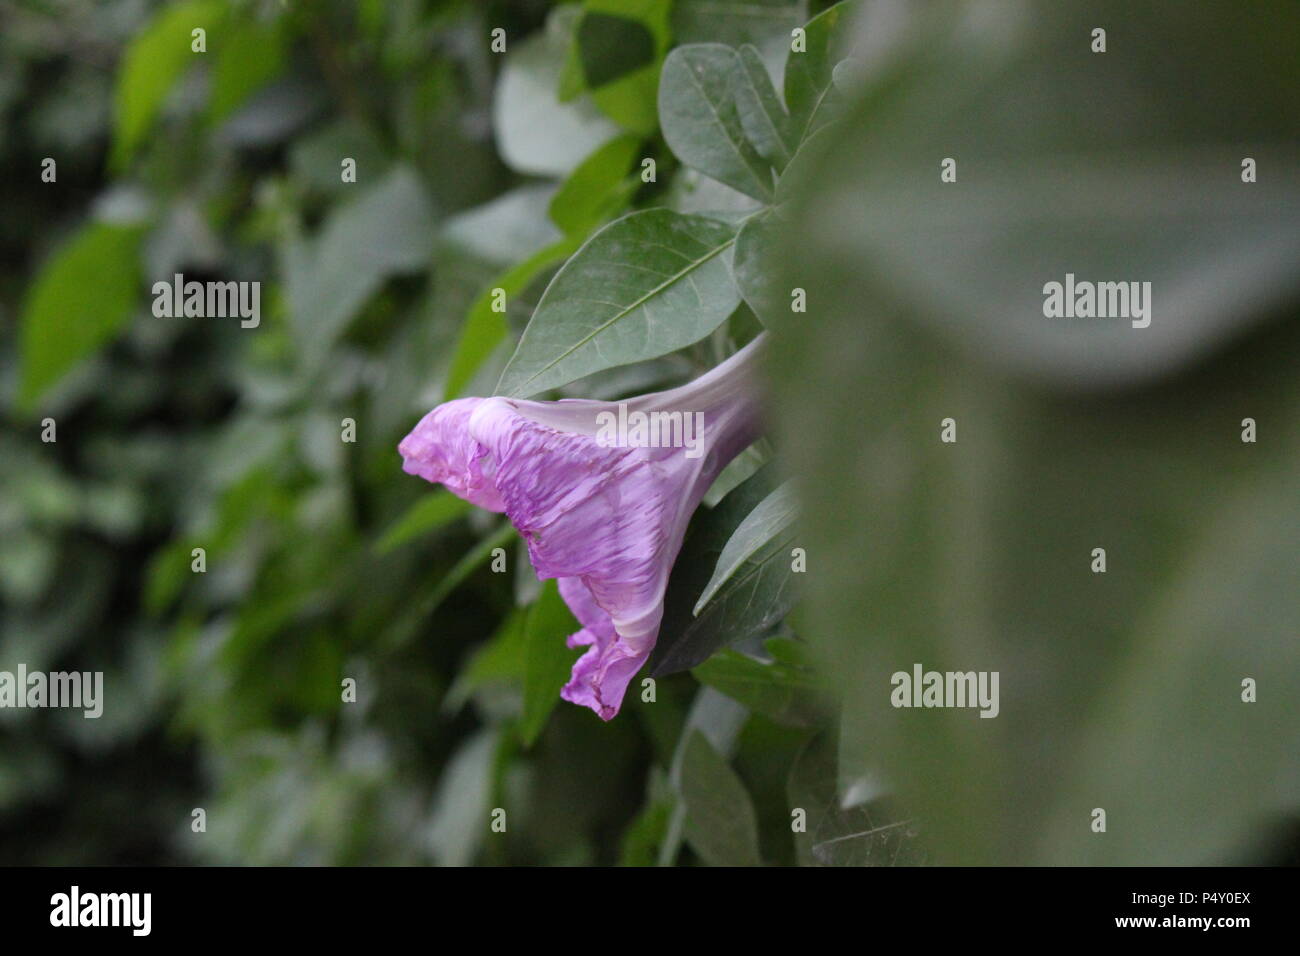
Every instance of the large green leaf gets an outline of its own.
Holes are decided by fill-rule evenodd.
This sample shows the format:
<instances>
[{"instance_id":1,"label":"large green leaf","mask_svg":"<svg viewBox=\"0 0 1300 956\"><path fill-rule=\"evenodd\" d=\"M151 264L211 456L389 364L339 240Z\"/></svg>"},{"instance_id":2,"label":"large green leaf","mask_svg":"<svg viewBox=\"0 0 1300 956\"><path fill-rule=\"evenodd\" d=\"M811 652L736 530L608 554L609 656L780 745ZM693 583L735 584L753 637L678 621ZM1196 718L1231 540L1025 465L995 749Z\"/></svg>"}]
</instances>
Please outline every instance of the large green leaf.
<instances>
[{"instance_id":1,"label":"large green leaf","mask_svg":"<svg viewBox=\"0 0 1300 956\"><path fill-rule=\"evenodd\" d=\"M548 580L527 613L524 623L525 662L523 715L520 726L520 735L524 746L531 746L543 729L559 698L560 691L569 678L572 667L580 653L568 648L565 639L581 628L560 595L555 580Z\"/></svg>"},{"instance_id":2,"label":"large green leaf","mask_svg":"<svg viewBox=\"0 0 1300 956\"><path fill-rule=\"evenodd\" d=\"M1277 145L1292 137L1298 67L1293 46L1272 23L1295 23L1295 7L1279 4L1246 21L1227 3L1190 8L1029 6L972 34L945 4L910 10L896 47L884 50L844 125L818 133L783 248L783 285L808 288L809 315L775 312L773 407L783 448L804 476L803 533L817 572L806 575L805 635L840 691L853 732L845 753L885 774L917 817L938 860L950 862L1197 863L1231 860L1300 797L1289 744L1299 737L1295 654L1297 562L1284 556L1297 531L1297 327L1296 310L1297 176ZM1149 329L1124 320L1046 318L1042 285L1070 272L1085 280L1152 281L1155 307ZM994 720L965 709L894 709L890 676L920 663L925 669L999 672L1002 710ZM1092 55L1086 40L1097 23L1123 23L1124 50ZM1239 179L1243 154L1271 173L1250 185ZM958 182L940 182L940 160L957 158ZM1260 680L1258 703L1241 701L1242 679ZM1244 417L1259 421L1259 442L1240 440ZM1107 833L1091 832L1096 807L1109 811ZM1106 548L1107 572L1092 573L1092 549ZM957 442L940 441L942 419L955 419ZM1163 51L1197 47L1195 64Z\"/></svg>"},{"instance_id":3,"label":"large green leaf","mask_svg":"<svg viewBox=\"0 0 1300 956\"><path fill-rule=\"evenodd\" d=\"M188 67L202 61L208 54L191 52L191 31L200 27L207 31L209 44L213 42L212 30L226 18L227 5L219 0L191 0L161 8L150 22L131 43L125 54L117 75L114 101L115 123L112 158L114 165L120 169L124 167L153 125L174 83Z\"/></svg>"},{"instance_id":4,"label":"large green leaf","mask_svg":"<svg viewBox=\"0 0 1300 956\"><path fill-rule=\"evenodd\" d=\"M718 866L760 866L756 815L752 801L741 780L700 731L694 731L688 738L680 771L681 796L685 806L684 834L691 847L708 864Z\"/></svg>"},{"instance_id":5,"label":"large green leaf","mask_svg":"<svg viewBox=\"0 0 1300 956\"><path fill-rule=\"evenodd\" d=\"M665 208L632 213L599 231L565 264L549 285L500 380L496 393L524 398L605 369L661 356L700 340L725 320L740 302L723 255L734 243L735 228L708 217L677 214Z\"/></svg>"},{"instance_id":6,"label":"large green leaf","mask_svg":"<svg viewBox=\"0 0 1300 956\"><path fill-rule=\"evenodd\" d=\"M139 276L138 251L143 229L137 227L93 223L86 226L52 255L32 284L23 310L21 380L18 403L29 408L54 382L112 338L129 318L136 299Z\"/></svg>"},{"instance_id":7,"label":"large green leaf","mask_svg":"<svg viewBox=\"0 0 1300 956\"><path fill-rule=\"evenodd\" d=\"M740 55L734 48L719 44L695 44L676 48L665 60L659 90L659 113L663 136L676 156L685 163L713 178L757 199L769 200L773 193L773 174L768 163L748 139L737 103L736 87L751 81Z\"/></svg>"}]
</instances>

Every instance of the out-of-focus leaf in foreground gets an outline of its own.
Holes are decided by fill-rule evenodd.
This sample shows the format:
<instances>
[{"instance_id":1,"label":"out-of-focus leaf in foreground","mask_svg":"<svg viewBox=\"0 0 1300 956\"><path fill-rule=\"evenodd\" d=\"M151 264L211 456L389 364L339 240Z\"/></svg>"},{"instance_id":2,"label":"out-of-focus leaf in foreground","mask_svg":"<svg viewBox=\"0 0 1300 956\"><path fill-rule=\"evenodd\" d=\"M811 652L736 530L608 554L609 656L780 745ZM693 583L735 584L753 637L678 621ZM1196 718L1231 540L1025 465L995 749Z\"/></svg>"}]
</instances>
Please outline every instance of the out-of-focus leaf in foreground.
<instances>
[{"instance_id":1,"label":"out-of-focus leaf in foreground","mask_svg":"<svg viewBox=\"0 0 1300 956\"><path fill-rule=\"evenodd\" d=\"M1250 832L1300 802L1293 750L1300 733L1296 532L1300 525L1300 401L1295 314L1300 248L1300 181L1294 150L1300 66L1293 53L1300 15L1293 4L1268 4L1246 19L1229 3L1193 7L914 6L887 32L865 19L860 33L875 44L854 70L863 82L843 126L824 129L794 158L780 187L795 220L773 261L786 263L783 286L807 288L808 315L774 310L774 408L784 449L805 475L803 527L817 570L806 575L806 633L847 706L845 753L886 773L940 862L1175 863L1230 861ZM1000 672L1000 716L981 720L973 709L893 709L890 675L919 663L927 669ZM1091 281L1152 282L1150 327L1118 319L1045 318L1043 285L1070 274ZM1092 27L1113 22L1107 54L1089 51ZM1241 159L1258 160L1259 182L1242 183ZM1242 702L1244 679L1259 680L1258 703ZM940 181L943 158L957 160L957 182ZM1108 811L1107 833L1091 831L1094 808ZM1258 421L1258 442L1241 441L1246 417ZM1106 573L1092 572L1093 548L1106 549ZM957 442L941 442L941 421L954 419Z\"/></svg>"}]
</instances>

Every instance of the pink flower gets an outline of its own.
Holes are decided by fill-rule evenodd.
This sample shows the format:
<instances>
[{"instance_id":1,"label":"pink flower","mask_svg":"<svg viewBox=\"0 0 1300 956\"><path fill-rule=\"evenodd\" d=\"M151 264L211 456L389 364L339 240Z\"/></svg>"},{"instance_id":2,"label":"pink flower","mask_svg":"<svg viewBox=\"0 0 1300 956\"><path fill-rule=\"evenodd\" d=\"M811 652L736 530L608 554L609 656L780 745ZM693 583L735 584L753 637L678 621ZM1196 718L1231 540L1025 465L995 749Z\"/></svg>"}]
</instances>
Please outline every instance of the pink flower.
<instances>
[{"instance_id":1,"label":"pink flower","mask_svg":"<svg viewBox=\"0 0 1300 956\"><path fill-rule=\"evenodd\" d=\"M561 595L583 628L568 638L569 647L587 646L561 696L610 720L619 711L627 686L653 650L658 634L667 582L692 514L720 471L759 435L758 403L752 376L762 337L689 385L616 403L589 400L531 401L501 397L461 399L443 404L427 414L399 445L405 471L445 485L457 495L487 510L506 513L526 542L538 578L557 578Z\"/></svg>"}]
</instances>

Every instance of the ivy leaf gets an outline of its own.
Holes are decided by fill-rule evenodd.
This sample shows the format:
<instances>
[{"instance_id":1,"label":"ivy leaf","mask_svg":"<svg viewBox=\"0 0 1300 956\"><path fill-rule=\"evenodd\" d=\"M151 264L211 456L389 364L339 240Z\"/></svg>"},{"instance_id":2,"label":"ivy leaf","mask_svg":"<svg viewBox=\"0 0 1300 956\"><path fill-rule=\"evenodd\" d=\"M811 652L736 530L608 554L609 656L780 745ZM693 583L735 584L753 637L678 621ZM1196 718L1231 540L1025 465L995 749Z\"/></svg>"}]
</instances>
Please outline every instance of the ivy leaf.
<instances>
[{"instance_id":1,"label":"ivy leaf","mask_svg":"<svg viewBox=\"0 0 1300 956\"><path fill-rule=\"evenodd\" d=\"M758 845L757 819L752 801L742 781L711 745L703 732L693 731L687 742L680 770L680 790L685 809L684 834L688 843L705 862L714 866L758 866L761 862Z\"/></svg>"},{"instance_id":2,"label":"ivy leaf","mask_svg":"<svg viewBox=\"0 0 1300 956\"><path fill-rule=\"evenodd\" d=\"M774 490L751 511L736 529L724 547L711 578L694 606L693 614L698 617L699 613L719 591L757 553L772 546L779 540L781 544L788 543L791 536L786 533L797 515L798 503L792 483L787 481Z\"/></svg>"},{"instance_id":3,"label":"ivy leaf","mask_svg":"<svg viewBox=\"0 0 1300 956\"><path fill-rule=\"evenodd\" d=\"M704 216L678 214L664 208L633 213L601 229L562 267L544 293L496 389L497 394L525 398L603 370L664 355L704 338L726 319L740 302L723 255L734 244L735 227Z\"/></svg>"},{"instance_id":4,"label":"ivy leaf","mask_svg":"<svg viewBox=\"0 0 1300 956\"><path fill-rule=\"evenodd\" d=\"M93 223L85 226L51 257L33 283L23 311L21 376L18 403L27 409L62 376L112 338L128 320L137 295L139 245L143 232L142 227Z\"/></svg>"},{"instance_id":5,"label":"ivy leaf","mask_svg":"<svg viewBox=\"0 0 1300 956\"><path fill-rule=\"evenodd\" d=\"M528 610L524 624L525 661L523 714L520 726L520 736L524 747L531 746L540 734L559 699L560 690L568 680L574 663L582 652L567 648L565 639L581 628L560 595L556 581L552 579L545 582L539 595Z\"/></svg>"},{"instance_id":6,"label":"ivy leaf","mask_svg":"<svg viewBox=\"0 0 1300 956\"><path fill-rule=\"evenodd\" d=\"M747 137L737 103L736 88L747 76L740 54L732 48L721 44L692 44L674 49L664 62L658 97L660 122L664 138L676 156L684 163L717 180L761 201L770 201L773 194L772 170Z\"/></svg>"}]
</instances>

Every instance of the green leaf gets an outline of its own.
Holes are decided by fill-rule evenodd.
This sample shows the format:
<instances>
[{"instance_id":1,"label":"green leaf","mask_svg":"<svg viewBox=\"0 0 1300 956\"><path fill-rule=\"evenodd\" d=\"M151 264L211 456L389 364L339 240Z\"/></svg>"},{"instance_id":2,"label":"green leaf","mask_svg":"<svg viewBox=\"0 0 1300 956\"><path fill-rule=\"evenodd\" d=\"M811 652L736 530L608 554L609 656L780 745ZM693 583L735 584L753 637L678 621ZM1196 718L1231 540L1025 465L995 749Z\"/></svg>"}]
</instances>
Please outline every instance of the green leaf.
<instances>
[{"instance_id":1,"label":"green leaf","mask_svg":"<svg viewBox=\"0 0 1300 956\"><path fill-rule=\"evenodd\" d=\"M906 47L878 52L896 67L867 86L815 155L781 247L784 281L808 288L809 314L774 322L771 368L778 443L812 483L799 520L818 573L805 575L804 632L857 729L845 750L876 765L919 819L938 863L1202 864L1234 860L1259 845L1282 809L1300 803L1294 756L1282 753L1300 734L1294 643L1300 609L1294 543L1300 521L1296 288L1300 236L1294 228L1300 176L1275 148L1294 134L1287 117L1300 71L1292 43L1261 25L1294 9L1270 3L1252 23L1223 15L1224 5L1137 8L1122 4L1038 7L1012 31L980 39L918 6L905 23ZM996 720L959 708L892 708L891 675L920 663L926 670L998 672L1002 707ZM1152 281L1152 322L1045 317L1043 284L1073 274L1090 281ZM1125 17L1125 55L1069 54L1106 16ZM1217 41L1195 65L1160 52L1211 31ZM1267 673L1278 698L1241 701L1241 680ZM1240 182L1243 141L1271 178ZM957 157L958 182L940 182L939 161ZM1240 440L1245 416L1259 420L1259 442ZM1091 832L1093 808L1107 809L1109 833ZM957 443L939 441L943 418L956 420ZM1092 573L1092 548L1106 548L1107 572ZM853 413L827 415L827 395Z\"/></svg>"},{"instance_id":2,"label":"green leaf","mask_svg":"<svg viewBox=\"0 0 1300 956\"><path fill-rule=\"evenodd\" d=\"M691 847L707 864L717 866L757 866L761 864L758 845L757 819L752 801L743 783L700 731L694 731L688 739L681 768L680 787L685 809L684 835Z\"/></svg>"},{"instance_id":3,"label":"green leaf","mask_svg":"<svg viewBox=\"0 0 1300 956\"><path fill-rule=\"evenodd\" d=\"M723 255L733 246L734 228L714 219L654 209L630 214L599 231L562 267L544 294L497 386L497 394L525 398L605 369L661 356L704 338L728 317L740 301Z\"/></svg>"},{"instance_id":4,"label":"green leaf","mask_svg":"<svg viewBox=\"0 0 1300 956\"><path fill-rule=\"evenodd\" d=\"M736 101L736 88L748 78L740 54L732 48L719 44L694 44L675 48L664 62L658 97L660 122L665 140L681 161L717 180L759 200L769 201L773 193L772 169L747 138Z\"/></svg>"},{"instance_id":5,"label":"green leaf","mask_svg":"<svg viewBox=\"0 0 1300 956\"><path fill-rule=\"evenodd\" d=\"M627 827L620 844L619 866L654 866L668 830L672 815L673 803L667 799L650 801Z\"/></svg>"},{"instance_id":6,"label":"green leaf","mask_svg":"<svg viewBox=\"0 0 1300 956\"><path fill-rule=\"evenodd\" d=\"M836 116L843 109L843 96L833 82L834 67L849 54L851 41L848 12L852 7L847 0L826 10L805 25L806 48L802 53L791 49L787 56L784 78L785 104L789 114L794 142L801 143Z\"/></svg>"},{"instance_id":7,"label":"green leaf","mask_svg":"<svg viewBox=\"0 0 1300 956\"><path fill-rule=\"evenodd\" d=\"M119 170L124 168L154 123L172 86L188 67L201 61L207 55L191 51L191 30L203 27L208 33L207 42L212 45L214 30L226 16L226 4L217 0L192 0L163 7L129 45L118 70L115 93L115 119L112 165Z\"/></svg>"},{"instance_id":8,"label":"green leaf","mask_svg":"<svg viewBox=\"0 0 1300 956\"><path fill-rule=\"evenodd\" d=\"M136 300L139 275L138 252L143 229L94 223L85 226L51 256L35 279L27 297L22 320L22 356L18 404L29 409L46 390L113 337L129 319Z\"/></svg>"},{"instance_id":9,"label":"green leaf","mask_svg":"<svg viewBox=\"0 0 1300 956\"><path fill-rule=\"evenodd\" d=\"M792 29L803 24L806 19L807 2L801 0L675 0L672 17L673 33L678 43L721 42L736 47L749 43L763 48L788 46Z\"/></svg>"},{"instance_id":10,"label":"green leaf","mask_svg":"<svg viewBox=\"0 0 1300 956\"><path fill-rule=\"evenodd\" d=\"M497 289L502 290L507 298L520 294L547 269L569 257L581 244L580 237L565 237L537 251L523 261L490 280L472 304L453 351L445 392L444 401L458 397L493 351L506 339L508 329L504 314L494 310Z\"/></svg>"},{"instance_id":11,"label":"green leaf","mask_svg":"<svg viewBox=\"0 0 1300 956\"><path fill-rule=\"evenodd\" d=\"M387 554L402 545L449 523L469 511L471 507L469 503L445 490L440 490L428 494L415 503L396 521L389 528L374 546L375 552L380 555Z\"/></svg>"},{"instance_id":12,"label":"green leaf","mask_svg":"<svg viewBox=\"0 0 1300 956\"><path fill-rule=\"evenodd\" d=\"M281 73L285 65L284 31L279 20L269 25L245 21L223 34L220 44L213 54L215 58L209 103L209 117L214 122L219 122L229 116L253 94Z\"/></svg>"},{"instance_id":13,"label":"green leaf","mask_svg":"<svg viewBox=\"0 0 1300 956\"><path fill-rule=\"evenodd\" d=\"M816 704L815 695L817 689L812 673L804 664L802 653L796 642L773 639L766 643L769 651L774 655L773 660L764 662L732 650L724 650L691 670L692 675L702 683L712 687L753 711L759 713L780 724L797 727L813 727L824 718Z\"/></svg>"},{"instance_id":14,"label":"green leaf","mask_svg":"<svg viewBox=\"0 0 1300 956\"><path fill-rule=\"evenodd\" d=\"M551 220L567 235L586 235L624 205L639 184L639 179L627 177L629 169L641 143L640 137L627 134L612 139L597 149L578 166L552 197L548 210Z\"/></svg>"},{"instance_id":15,"label":"green leaf","mask_svg":"<svg viewBox=\"0 0 1300 956\"><path fill-rule=\"evenodd\" d=\"M784 169L799 144L791 121L779 99L763 61L754 47L747 45L738 50L744 73L735 78L735 91L737 107L745 135L761 157L779 173Z\"/></svg>"},{"instance_id":16,"label":"green leaf","mask_svg":"<svg viewBox=\"0 0 1300 956\"><path fill-rule=\"evenodd\" d=\"M791 310L791 289L783 282L784 276L777 257L782 253L780 229L775 210L755 215L744 224L737 235L732 266L735 282L745 301L766 327L780 320L779 316L774 320L773 313L783 310L788 314Z\"/></svg>"},{"instance_id":17,"label":"green leaf","mask_svg":"<svg viewBox=\"0 0 1300 956\"><path fill-rule=\"evenodd\" d=\"M787 481L768 494L741 522L724 547L711 578L694 606L693 613L697 617L701 610L737 573L756 553L771 548L778 539L782 547L793 536L786 533L797 515L798 501L791 482Z\"/></svg>"},{"instance_id":18,"label":"green leaf","mask_svg":"<svg viewBox=\"0 0 1300 956\"><path fill-rule=\"evenodd\" d=\"M524 625L524 640L526 647L523 715L520 726L520 738L525 747L531 746L544 728L551 713L559 699L560 690L567 682L574 663L581 654L566 647L565 638L581 629L560 595L554 579L545 582L538 597L529 608Z\"/></svg>"},{"instance_id":19,"label":"green leaf","mask_svg":"<svg viewBox=\"0 0 1300 956\"><path fill-rule=\"evenodd\" d=\"M597 106L622 127L642 135L649 135L658 127L655 97L660 67L670 41L668 17L671 4L666 0L587 0L575 33L575 47L585 84Z\"/></svg>"},{"instance_id":20,"label":"green leaf","mask_svg":"<svg viewBox=\"0 0 1300 956\"><path fill-rule=\"evenodd\" d=\"M475 651L468 662L461 669L455 681L444 697L442 707L443 713L456 713L477 690L493 683L522 683L525 674L527 651L525 628L527 608L516 608L506 618L495 633Z\"/></svg>"},{"instance_id":21,"label":"green leaf","mask_svg":"<svg viewBox=\"0 0 1300 956\"><path fill-rule=\"evenodd\" d=\"M734 576L697 618L692 611L726 545L744 519L775 488L774 469L765 465L725 496L716 508L696 513L669 580L659 638L650 659L650 674L659 676L696 667L722 647L763 633L780 621L794 604L789 553L783 546L770 546L756 553L738 575Z\"/></svg>"}]
</instances>

